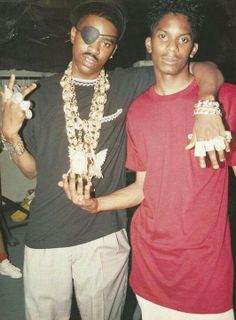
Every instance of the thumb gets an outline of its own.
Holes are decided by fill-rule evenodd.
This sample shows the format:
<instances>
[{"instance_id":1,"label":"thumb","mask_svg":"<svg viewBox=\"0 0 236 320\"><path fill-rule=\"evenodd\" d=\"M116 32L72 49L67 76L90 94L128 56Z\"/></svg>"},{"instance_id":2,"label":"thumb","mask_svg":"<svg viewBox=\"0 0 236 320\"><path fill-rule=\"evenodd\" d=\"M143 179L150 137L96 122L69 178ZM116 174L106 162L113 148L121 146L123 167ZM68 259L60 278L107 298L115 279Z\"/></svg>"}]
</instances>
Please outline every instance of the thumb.
<instances>
[{"instance_id":1,"label":"thumb","mask_svg":"<svg viewBox=\"0 0 236 320\"><path fill-rule=\"evenodd\" d=\"M189 150L195 147L195 141L193 139L185 146L185 150Z\"/></svg>"},{"instance_id":2,"label":"thumb","mask_svg":"<svg viewBox=\"0 0 236 320\"><path fill-rule=\"evenodd\" d=\"M188 136L189 142L185 148L185 150L189 150L195 147L196 141L196 137L194 133L190 133L192 134L188 134Z\"/></svg>"}]
</instances>

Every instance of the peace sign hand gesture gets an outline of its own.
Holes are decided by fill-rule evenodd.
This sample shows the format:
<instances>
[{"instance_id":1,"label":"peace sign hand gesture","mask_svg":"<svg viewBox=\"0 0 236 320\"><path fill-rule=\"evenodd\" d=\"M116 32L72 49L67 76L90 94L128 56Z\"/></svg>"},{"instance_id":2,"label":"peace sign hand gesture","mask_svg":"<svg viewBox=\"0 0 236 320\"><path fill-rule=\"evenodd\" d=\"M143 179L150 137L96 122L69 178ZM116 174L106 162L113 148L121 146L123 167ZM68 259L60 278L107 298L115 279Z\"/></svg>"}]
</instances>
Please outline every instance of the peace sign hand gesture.
<instances>
[{"instance_id":1,"label":"peace sign hand gesture","mask_svg":"<svg viewBox=\"0 0 236 320\"><path fill-rule=\"evenodd\" d=\"M12 75L9 80L8 84L4 87L4 91L0 93L1 98L2 96L2 101L1 105L2 109L2 132L5 138L9 143L13 143L17 140L19 136L19 132L25 119L31 118L32 114L30 109L30 101L25 101L24 98L36 88L36 84L31 84L26 88L20 91L19 91L15 85L15 75Z\"/></svg>"}]
</instances>

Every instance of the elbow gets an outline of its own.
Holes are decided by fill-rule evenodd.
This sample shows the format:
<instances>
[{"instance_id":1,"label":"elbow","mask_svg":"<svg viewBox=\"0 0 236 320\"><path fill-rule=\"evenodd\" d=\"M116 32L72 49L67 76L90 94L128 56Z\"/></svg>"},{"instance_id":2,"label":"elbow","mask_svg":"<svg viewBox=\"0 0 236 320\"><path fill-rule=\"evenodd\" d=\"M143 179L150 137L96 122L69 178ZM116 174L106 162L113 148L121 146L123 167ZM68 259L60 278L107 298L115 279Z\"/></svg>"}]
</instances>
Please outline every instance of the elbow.
<instances>
[{"instance_id":1,"label":"elbow","mask_svg":"<svg viewBox=\"0 0 236 320\"><path fill-rule=\"evenodd\" d=\"M225 80L223 75L221 71L219 69L218 72L218 82L219 86L223 85L224 81Z\"/></svg>"},{"instance_id":2,"label":"elbow","mask_svg":"<svg viewBox=\"0 0 236 320\"><path fill-rule=\"evenodd\" d=\"M217 64L211 61L207 61L207 63L215 68L217 73L218 86L221 86L224 82L225 79L224 78L223 74L219 68L218 68Z\"/></svg>"},{"instance_id":3,"label":"elbow","mask_svg":"<svg viewBox=\"0 0 236 320\"><path fill-rule=\"evenodd\" d=\"M136 204L134 205L139 205L143 202L144 198L144 195L143 190L140 190L140 191L136 200Z\"/></svg>"},{"instance_id":4,"label":"elbow","mask_svg":"<svg viewBox=\"0 0 236 320\"><path fill-rule=\"evenodd\" d=\"M36 171L32 172L24 172L25 177L31 180L33 180L35 177L36 179L37 173Z\"/></svg>"}]
</instances>

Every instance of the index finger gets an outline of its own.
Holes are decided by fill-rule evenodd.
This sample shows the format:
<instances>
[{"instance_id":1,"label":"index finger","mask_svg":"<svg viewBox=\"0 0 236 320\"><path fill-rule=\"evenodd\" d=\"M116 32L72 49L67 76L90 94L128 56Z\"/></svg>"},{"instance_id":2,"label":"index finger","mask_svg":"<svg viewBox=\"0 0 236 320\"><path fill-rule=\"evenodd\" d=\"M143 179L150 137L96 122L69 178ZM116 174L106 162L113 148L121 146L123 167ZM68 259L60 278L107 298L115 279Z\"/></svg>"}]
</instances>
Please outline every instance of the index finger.
<instances>
[{"instance_id":1,"label":"index finger","mask_svg":"<svg viewBox=\"0 0 236 320\"><path fill-rule=\"evenodd\" d=\"M10 78L7 84L5 85L4 86L4 90L0 92L0 95L3 100L3 102L4 102L10 99L12 95L13 89L15 82L15 76L13 73L10 77Z\"/></svg>"},{"instance_id":2,"label":"index finger","mask_svg":"<svg viewBox=\"0 0 236 320\"><path fill-rule=\"evenodd\" d=\"M15 76L13 73L10 77L9 81L8 82L7 87L9 90L13 90L13 89L15 82Z\"/></svg>"}]
</instances>

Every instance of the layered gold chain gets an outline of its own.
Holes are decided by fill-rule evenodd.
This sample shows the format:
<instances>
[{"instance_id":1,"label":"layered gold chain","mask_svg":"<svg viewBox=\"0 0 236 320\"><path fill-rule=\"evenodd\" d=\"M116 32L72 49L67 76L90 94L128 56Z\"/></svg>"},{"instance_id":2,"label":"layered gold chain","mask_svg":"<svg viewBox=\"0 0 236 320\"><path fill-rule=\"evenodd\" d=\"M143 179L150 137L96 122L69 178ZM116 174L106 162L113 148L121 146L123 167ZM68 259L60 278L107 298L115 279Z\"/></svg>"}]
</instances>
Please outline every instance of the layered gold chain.
<instances>
[{"instance_id":1,"label":"layered gold chain","mask_svg":"<svg viewBox=\"0 0 236 320\"><path fill-rule=\"evenodd\" d=\"M70 62L62 78L60 83L63 89L62 92L62 96L64 103L64 109L67 135L69 144L68 148L70 161L70 171L81 175L89 180L94 176L93 169L95 154L95 150L98 144L99 136L100 138L101 121L103 117L105 104L107 100L107 95L106 93L110 87L108 79L104 69L102 69L97 79L95 86L88 120L80 118L79 109L77 101L74 82L72 78L72 62ZM74 165L75 158L80 159L81 163L81 171L79 168L78 164Z\"/></svg>"}]
</instances>

